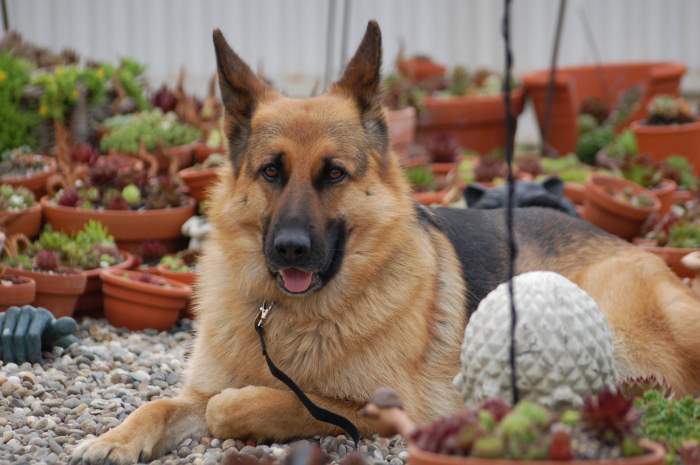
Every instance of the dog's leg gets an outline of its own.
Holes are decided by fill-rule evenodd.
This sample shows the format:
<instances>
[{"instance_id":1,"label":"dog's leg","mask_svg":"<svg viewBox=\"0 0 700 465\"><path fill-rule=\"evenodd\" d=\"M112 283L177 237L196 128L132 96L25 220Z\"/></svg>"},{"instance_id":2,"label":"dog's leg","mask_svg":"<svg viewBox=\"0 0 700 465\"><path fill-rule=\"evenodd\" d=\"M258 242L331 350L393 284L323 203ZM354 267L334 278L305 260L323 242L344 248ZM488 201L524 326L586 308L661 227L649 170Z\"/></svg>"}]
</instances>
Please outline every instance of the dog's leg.
<instances>
[{"instance_id":1,"label":"dog's leg","mask_svg":"<svg viewBox=\"0 0 700 465\"><path fill-rule=\"evenodd\" d=\"M322 434L337 434L341 431L335 426L314 420L291 391L259 386L247 386L239 389L228 388L211 398L206 408L206 419L210 432L215 436L221 438L244 438L248 437L281 441L296 437L307 437ZM312 400L325 408L344 416L354 423L364 435L375 432L386 433L376 421L359 415L359 411L364 405L309 395Z\"/></svg>"},{"instance_id":2,"label":"dog's leg","mask_svg":"<svg viewBox=\"0 0 700 465\"><path fill-rule=\"evenodd\" d=\"M206 434L205 410L208 397L190 390L176 398L156 400L143 405L137 409L121 424L97 438L85 441L73 452L71 464L85 463L90 464L130 464L149 460L168 451L188 436Z\"/></svg>"}]
</instances>

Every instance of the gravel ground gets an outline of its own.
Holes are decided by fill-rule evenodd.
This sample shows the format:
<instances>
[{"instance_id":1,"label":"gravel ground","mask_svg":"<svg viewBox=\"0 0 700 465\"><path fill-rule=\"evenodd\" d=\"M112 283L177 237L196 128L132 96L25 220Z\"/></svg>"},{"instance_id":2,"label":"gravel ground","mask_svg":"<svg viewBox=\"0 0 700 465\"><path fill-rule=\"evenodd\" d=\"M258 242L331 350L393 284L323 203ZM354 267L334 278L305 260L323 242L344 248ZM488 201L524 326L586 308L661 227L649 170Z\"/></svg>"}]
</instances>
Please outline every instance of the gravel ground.
<instances>
[{"instance_id":1,"label":"gravel ground","mask_svg":"<svg viewBox=\"0 0 700 465\"><path fill-rule=\"evenodd\" d=\"M171 332L134 332L113 328L104 321L87 319L80 325L79 333L82 343L65 350L56 348L52 354L45 354L43 364L0 364L0 464L65 464L75 445L84 438L101 434L119 423L131 412L146 401L175 395L180 384L180 377L192 337L190 321L185 320ZM259 458L268 457L281 460L286 454L288 446L283 444L258 444L204 437L186 439L171 453L156 460L152 464L179 464L212 465L220 463L224 455L236 451ZM403 465L407 458L404 442L397 438L391 439L374 437L363 441L360 449L370 465ZM354 450L352 442L344 436L315 438L334 461Z\"/></svg>"}]
</instances>

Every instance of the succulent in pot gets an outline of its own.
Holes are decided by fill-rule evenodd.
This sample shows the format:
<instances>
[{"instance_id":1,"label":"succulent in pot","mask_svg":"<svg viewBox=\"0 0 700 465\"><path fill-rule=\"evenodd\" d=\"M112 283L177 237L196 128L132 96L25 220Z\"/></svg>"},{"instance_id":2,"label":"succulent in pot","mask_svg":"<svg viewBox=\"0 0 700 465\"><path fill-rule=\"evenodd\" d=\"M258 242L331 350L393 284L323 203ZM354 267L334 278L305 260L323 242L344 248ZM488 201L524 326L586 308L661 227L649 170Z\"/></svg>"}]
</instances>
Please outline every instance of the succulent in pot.
<instances>
[{"instance_id":1,"label":"succulent in pot","mask_svg":"<svg viewBox=\"0 0 700 465\"><path fill-rule=\"evenodd\" d=\"M499 398L489 399L478 406L439 419L427 425L417 426L408 418L397 395L386 388L375 392L362 414L376 418L389 431L397 431L409 440L409 464L417 465L438 464L471 464L539 462L550 464L564 462L579 464L590 463L625 463L662 465L665 459L663 447L644 438L639 431L640 416L634 407L632 398L605 389L587 399L582 407L551 409L525 399L512 407Z\"/></svg>"},{"instance_id":2,"label":"succulent in pot","mask_svg":"<svg viewBox=\"0 0 700 465\"><path fill-rule=\"evenodd\" d=\"M410 167L405 170L406 176L414 191L413 196L416 201L422 204L427 205L439 204L446 205L458 199L460 192L459 180L457 176L457 165L452 164L450 171L446 172L436 165Z\"/></svg>"},{"instance_id":3,"label":"succulent in pot","mask_svg":"<svg viewBox=\"0 0 700 465\"><path fill-rule=\"evenodd\" d=\"M144 171L126 169L117 161L108 157L101 157L94 165L90 166L87 179L68 186L41 200L47 222L57 229L66 232L76 232L91 219L101 221L121 246L133 252L139 253L143 242L147 240L175 241L180 235L180 227L194 212L194 201L186 195L186 188L179 178L167 175L155 175L151 177Z\"/></svg>"},{"instance_id":4,"label":"succulent in pot","mask_svg":"<svg viewBox=\"0 0 700 465\"><path fill-rule=\"evenodd\" d=\"M637 138L639 146L641 152L650 154L655 160L660 161L674 155L683 155L693 166L695 174L700 173L700 120L697 115L692 112L688 103L681 98L668 95L657 95L648 105L648 119L633 123L632 128Z\"/></svg>"},{"instance_id":5,"label":"succulent in pot","mask_svg":"<svg viewBox=\"0 0 700 465\"><path fill-rule=\"evenodd\" d=\"M6 151L0 154L0 184L6 184L25 187L32 191L35 195L40 196L46 192L46 184L48 179L56 170L56 163L52 158L40 155L33 154L28 147L22 147L15 149Z\"/></svg>"},{"instance_id":6,"label":"succulent in pot","mask_svg":"<svg viewBox=\"0 0 700 465\"><path fill-rule=\"evenodd\" d=\"M180 171L179 175L187 186L189 194L198 201L204 201L211 186L218 180L217 169L225 164L227 160L223 154L213 153L201 163L197 163L193 166Z\"/></svg>"},{"instance_id":7,"label":"succulent in pot","mask_svg":"<svg viewBox=\"0 0 700 465\"><path fill-rule=\"evenodd\" d=\"M23 187L15 187L5 184L0 184L0 228L4 228L7 235L22 234L29 237L33 237L39 232L41 221L41 207L36 201L33 192Z\"/></svg>"},{"instance_id":8,"label":"succulent in pot","mask_svg":"<svg viewBox=\"0 0 700 465\"><path fill-rule=\"evenodd\" d=\"M169 254L162 257L159 262L157 268L158 273L164 277L190 285L193 285L196 274L196 268L197 260L199 255L198 251L192 250L186 250L173 254Z\"/></svg>"},{"instance_id":9,"label":"succulent in pot","mask_svg":"<svg viewBox=\"0 0 700 465\"><path fill-rule=\"evenodd\" d=\"M6 267L0 263L0 313L8 308L14 306L20 306L29 304L33 302L35 298L36 286L35 282L30 278L6 272ZM6 236L0 232L0 248L4 246Z\"/></svg>"},{"instance_id":10,"label":"succulent in pot","mask_svg":"<svg viewBox=\"0 0 700 465\"><path fill-rule=\"evenodd\" d=\"M158 160L161 172L169 169L171 163L176 163L177 167L182 168L190 165L192 161L192 145L200 136L200 131L196 128L179 122L175 113L163 113L160 109L156 109L125 115L118 115L105 120L103 124L107 132L100 141L100 147L103 152L111 152L129 155L137 155L142 147L149 152L155 154Z\"/></svg>"}]
</instances>

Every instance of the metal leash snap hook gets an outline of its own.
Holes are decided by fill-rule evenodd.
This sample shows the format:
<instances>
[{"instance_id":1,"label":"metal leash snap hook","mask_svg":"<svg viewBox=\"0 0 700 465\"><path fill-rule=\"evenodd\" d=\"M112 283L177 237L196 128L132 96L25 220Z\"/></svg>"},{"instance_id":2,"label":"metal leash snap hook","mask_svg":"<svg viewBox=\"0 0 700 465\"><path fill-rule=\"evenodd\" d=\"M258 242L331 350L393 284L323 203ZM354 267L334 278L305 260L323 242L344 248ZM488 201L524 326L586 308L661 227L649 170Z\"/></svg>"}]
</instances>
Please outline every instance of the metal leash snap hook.
<instances>
[{"instance_id":1,"label":"metal leash snap hook","mask_svg":"<svg viewBox=\"0 0 700 465\"><path fill-rule=\"evenodd\" d=\"M259 328L263 327L264 323L268 316L274 305L273 303L263 302L259 308L259 312L257 320L256 325Z\"/></svg>"}]
</instances>

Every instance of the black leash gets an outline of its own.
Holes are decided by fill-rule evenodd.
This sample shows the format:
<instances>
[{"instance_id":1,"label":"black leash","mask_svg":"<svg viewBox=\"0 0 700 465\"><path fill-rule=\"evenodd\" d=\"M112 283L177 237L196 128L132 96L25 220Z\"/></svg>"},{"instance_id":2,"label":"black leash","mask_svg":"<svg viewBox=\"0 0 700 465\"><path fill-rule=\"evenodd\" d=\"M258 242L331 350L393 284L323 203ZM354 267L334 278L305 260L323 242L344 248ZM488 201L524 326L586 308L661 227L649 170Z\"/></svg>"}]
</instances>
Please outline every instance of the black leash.
<instances>
[{"instance_id":1,"label":"black leash","mask_svg":"<svg viewBox=\"0 0 700 465\"><path fill-rule=\"evenodd\" d=\"M353 440L357 446L360 440L360 434L357 428L351 421L344 417L321 407L311 401L296 383L273 363L267 352L264 336L264 323L268 315L274 304L263 303L259 310L260 312L254 326L259 337L263 356L272 375L283 383L294 393L314 419L323 422L335 425L345 431Z\"/></svg>"}]
</instances>

